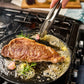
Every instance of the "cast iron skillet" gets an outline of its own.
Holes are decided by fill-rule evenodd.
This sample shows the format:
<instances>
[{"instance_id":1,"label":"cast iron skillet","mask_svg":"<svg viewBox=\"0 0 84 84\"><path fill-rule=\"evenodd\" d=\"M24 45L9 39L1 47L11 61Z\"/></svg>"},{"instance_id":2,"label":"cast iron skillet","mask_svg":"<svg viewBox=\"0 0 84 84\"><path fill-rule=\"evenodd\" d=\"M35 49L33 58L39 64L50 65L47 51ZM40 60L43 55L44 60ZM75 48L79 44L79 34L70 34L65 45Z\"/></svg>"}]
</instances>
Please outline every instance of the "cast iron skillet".
<instances>
[{"instance_id":1,"label":"cast iron skillet","mask_svg":"<svg viewBox=\"0 0 84 84\"><path fill-rule=\"evenodd\" d=\"M4 64L6 57L5 59L2 55L1 57L1 50L3 46L9 43L9 41L16 37L16 35L20 34L22 32L17 32L19 33L14 33L5 37L0 40L0 77L1 77L6 80L12 83L13 83L17 84L15 83L22 84L41 84L45 83L43 84L49 83L55 81L63 75L65 74L65 73L68 69L70 65L69 63L69 65L62 75L55 80L49 80L48 82L46 77L43 77L39 78L44 80L46 81L40 82L39 82L37 78L36 77L36 76L28 80L23 80L20 78L15 78L14 75L15 74L14 71L10 71L12 72L10 74L8 70L7 69L6 67L5 69L5 64ZM29 31L25 30L27 31L24 30L23 32L24 34L28 34L33 35L37 33L39 31ZM71 62L71 58L70 56L70 60ZM70 53L72 52L70 51L69 51ZM68 49L70 50L69 47ZM66 44L65 43L65 45L66 45Z\"/></svg>"}]
</instances>

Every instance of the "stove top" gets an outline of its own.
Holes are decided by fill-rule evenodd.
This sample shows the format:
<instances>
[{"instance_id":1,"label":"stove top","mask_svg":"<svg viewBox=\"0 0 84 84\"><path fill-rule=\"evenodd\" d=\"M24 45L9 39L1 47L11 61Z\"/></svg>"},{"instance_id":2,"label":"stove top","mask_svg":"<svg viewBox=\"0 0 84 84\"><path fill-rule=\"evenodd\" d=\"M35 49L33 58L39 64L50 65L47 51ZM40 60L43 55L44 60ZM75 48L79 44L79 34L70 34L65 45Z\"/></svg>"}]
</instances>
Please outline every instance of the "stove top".
<instances>
[{"instance_id":1,"label":"stove top","mask_svg":"<svg viewBox=\"0 0 84 84\"><path fill-rule=\"evenodd\" d=\"M28 12L16 10L8 9L4 9L0 8L0 40L8 35L10 35L11 34L19 31L26 30L28 31L29 30L39 31L41 25L44 21L46 17L47 14L45 13L38 13ZM73 72L75 73L77 73L73 71L75 70L76 71L74 68L76 57L75 55L77 54L76 52L77 50L76 45L75 45L77 41L80 42L77 39L79 28L80 30L80 26L81 22L68 17L59 15L59 16L55 18L57 19L55 19L53 24L49 30L48 33L53 35L56 36L64 41L68 45L72 52L72 59L73 57L71 64L70 69L66 72L64 76L63 76L59 79L56 81L52 83L55 84L68 84L75 83L73 84L77 83L73 81L76 79L74 79ZM0 83L3 84L8 84L10 83L4 80L5 79L0 78ZM84 39L83 40L84 42Z\"/></svg>"}]
</instances>

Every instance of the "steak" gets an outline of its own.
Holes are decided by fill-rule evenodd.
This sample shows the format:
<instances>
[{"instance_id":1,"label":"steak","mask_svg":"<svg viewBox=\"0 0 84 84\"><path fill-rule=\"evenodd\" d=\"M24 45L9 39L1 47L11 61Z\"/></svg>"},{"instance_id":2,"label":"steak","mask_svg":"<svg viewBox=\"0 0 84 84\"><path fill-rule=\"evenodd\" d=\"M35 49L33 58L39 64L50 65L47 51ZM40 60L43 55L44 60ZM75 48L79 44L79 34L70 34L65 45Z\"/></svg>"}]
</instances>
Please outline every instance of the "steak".
<instances>
[{"instance_id":1,"label":"steak","mask_svg":"<svg viewBox=\"0 0 84 84\"><path fill-rule=\"evenodd\" d=\"M38 43L33 40L27 38L21 37L23 38L16 38L10 41L9 44L6 45L2 48L1 55L5 57L9 57L9 58L21 61L25 61L29 63L34 62L42 62L43 61L55 63L59 62L63 62L64 61L64 57L62 57L52 48L43 44Z\"/></svg>"}]
</instances>

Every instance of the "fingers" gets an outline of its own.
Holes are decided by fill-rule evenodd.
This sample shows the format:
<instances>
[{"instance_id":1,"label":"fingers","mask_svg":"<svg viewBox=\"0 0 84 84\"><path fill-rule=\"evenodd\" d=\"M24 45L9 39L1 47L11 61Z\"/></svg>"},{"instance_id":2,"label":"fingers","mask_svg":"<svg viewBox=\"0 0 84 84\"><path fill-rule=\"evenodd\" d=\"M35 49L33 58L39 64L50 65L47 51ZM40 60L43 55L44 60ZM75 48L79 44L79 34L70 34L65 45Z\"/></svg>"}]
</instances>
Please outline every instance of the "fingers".
<instances>
[{"instance_id":1,"label":"fingers","mask_svg":"<svg viewBox=\"0 0 84 84\"><path fill-rule=\"evenodd\" d=\"M69 0L63 0L62 3L62 8L66 8L65 7L67 4Z\"/></svg>"},{"instance_id":2,"label":"fingers","mask_svg":"<svg viewBox=\"0 0 84 84\"><path fill-rule=\"evenodd\" d=\"M58 0L52 0L51 5L50 3L50 8L53 8L55 4L56 4ZM65 7L69 0L63 0L62 3L62 8L66 8Z\"/></svg>"},{"instance_id":3,"label":"fingers","mask_svg":"<svg viewBox=\"0 0 84 84\"><path fill-rule=\"evenodd\" d=\"M50 8L53 8L55 4L56 4L58 0L52 0L51 5L50 3Z\"/></svg>"}]
</instances>

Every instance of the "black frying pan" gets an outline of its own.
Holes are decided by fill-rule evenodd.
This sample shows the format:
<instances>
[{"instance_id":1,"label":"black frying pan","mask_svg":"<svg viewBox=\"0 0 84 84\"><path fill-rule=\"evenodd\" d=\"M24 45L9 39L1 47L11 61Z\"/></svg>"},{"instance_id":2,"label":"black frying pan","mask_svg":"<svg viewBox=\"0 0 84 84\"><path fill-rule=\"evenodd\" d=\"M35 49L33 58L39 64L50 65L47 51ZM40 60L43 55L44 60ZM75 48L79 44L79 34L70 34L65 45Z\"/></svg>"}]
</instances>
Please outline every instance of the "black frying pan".
<instances>
[{"instance_id":1,"label":"black frying pan","mask_svg":"<svg viewBox=\"0 0 84 84\"><path fill-rule=\"evenodd\" d=\"M68 69L70 65L70 63L69 64L65 71L64 71L62 75L61 75L55 80L49 79L51 80L47 80L47 77L43 77L43 76L40 75L42 74L39 74L41 77L40 76L40 80L45 80L40 82L39 82L37 78L38 74L36 74L35 77L32 78L28 80L24 80L18 77L19 78L15 78L15 71L8 71L6 67L5 66L5 59L6 59L8 58L4 58L3 55L2 57L0 53L0 77L1 77L6 80L12 83L26 84L41 84L46 83L44 84L49 83L55 81L63 75L65 74L65 73ZM0 40L0 50L1 50L3 46L9 43L9 41L13 39L14 38L16 38L16 35L20 34L22 32L17 32L19 33L14 33L5 37ZM26 34L30 34L31 36L37 33L39 31L26 31L28 30L25 31L24 29L23 33ZM42 63L43 66L47 64L46 63ZM71 62L71 55L70 56L70 60ZM68 51L71 53L70 50ZM41 65L40 63L39 67ZM64 45L66 45L65 43ZM41 41L40 42L41 44ZM69 48L68 47L68 49L69 49Z\"/></svg>"}]
</instances>

